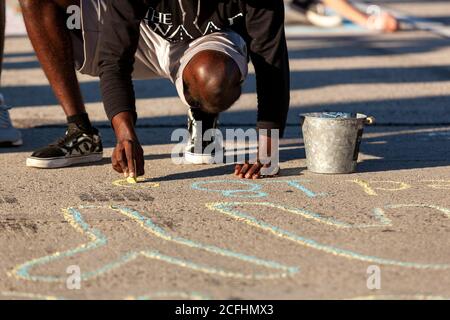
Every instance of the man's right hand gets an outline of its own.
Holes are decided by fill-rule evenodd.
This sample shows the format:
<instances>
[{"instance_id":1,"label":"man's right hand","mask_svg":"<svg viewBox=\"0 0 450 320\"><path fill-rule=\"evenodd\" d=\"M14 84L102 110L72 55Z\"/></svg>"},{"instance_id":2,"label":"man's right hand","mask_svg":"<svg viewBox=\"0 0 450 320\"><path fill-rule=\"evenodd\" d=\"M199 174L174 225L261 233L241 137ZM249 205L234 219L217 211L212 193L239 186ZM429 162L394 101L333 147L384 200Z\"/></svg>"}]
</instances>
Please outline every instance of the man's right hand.
<instances>
[{"instance_id":1,"label":"man's right hand","mask_svg":"<svg viewBox=\"0 0 450 320\"><path fill-rule=\"evenodd\" d=\"M143 150L136 135L134 127L134 117L132 113L128 112L123 112L116 115L112 120L112 125L116 135L117 143L112 155L112 165L114 170L120 173L123 173L125 177L136 177L145 175Z\"/></svg>"},{"instance_id":2,"label":"man's right hand","mask_svg":"<svg viewBox=\"0 0 450 320\"><path fill-rule=\"evenodd\" d=\"M384 12L380 15L374 15L369 17L367 21L367 26L370 30L384 32L389 33L394 32L399 30L399 23L395 17L385 12Z\"/></svg>"}]
</instances>

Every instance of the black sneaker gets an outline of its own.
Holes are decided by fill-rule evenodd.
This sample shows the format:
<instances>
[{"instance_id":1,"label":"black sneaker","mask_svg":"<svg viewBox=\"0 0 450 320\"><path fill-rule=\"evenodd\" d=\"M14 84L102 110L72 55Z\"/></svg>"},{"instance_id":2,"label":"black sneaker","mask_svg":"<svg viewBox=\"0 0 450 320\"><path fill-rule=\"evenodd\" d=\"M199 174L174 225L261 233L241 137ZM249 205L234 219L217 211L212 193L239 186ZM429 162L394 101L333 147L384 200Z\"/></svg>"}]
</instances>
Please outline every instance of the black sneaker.
<instances>
[{"instance_id":1,"label":"black sneaker","mask_svg":"<svg viewBox=\"0 0 450 320\"><path fill-rule=\"evenodd\" d=\"M190 109L188 113L188 128L190 137L189 142L185 150L184 158L187 163L196 164L211 164L215 162L216 151L218 147L222 147L218 143L214 131L210 137L204 135L211 129L218 130L218 115L208 114L200 110L194 109Z\"/></svg>"},{"instance_id":2,"label":"black sneaker","mask_svg":"<svg viewBox=\"0 0 450 320\"><path fill-rule=\"evenodd\" d=\"M90 131L81 130L76 124L70 124L64 137L46 147L43 148L36 151L27 159L26 164L29 167L44 168L60 168L80 164L101 161L103 158L103 148L100 136L98 130L94 128Z\"/></svg>"}]
</instances>

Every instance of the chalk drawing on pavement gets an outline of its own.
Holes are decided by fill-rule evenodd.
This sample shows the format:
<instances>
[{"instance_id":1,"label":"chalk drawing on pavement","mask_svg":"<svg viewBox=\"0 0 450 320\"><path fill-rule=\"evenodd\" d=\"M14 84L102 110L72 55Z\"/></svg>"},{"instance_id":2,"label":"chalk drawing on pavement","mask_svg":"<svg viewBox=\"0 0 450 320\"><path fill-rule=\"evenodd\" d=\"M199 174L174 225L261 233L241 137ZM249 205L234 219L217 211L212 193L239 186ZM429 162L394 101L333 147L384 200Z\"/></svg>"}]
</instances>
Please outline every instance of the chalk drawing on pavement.
<instances>
[{"instance_id":1,"label":"chalk drawing on pavement","mask_svg":"<svg viewBox=\"0 0 450 320\"><path fill-rule=\"evenodd\" d=\"M432 183L427 185L432 189L443 190L450 190L450 180L425 180L424 182Z\"/></svg>"},{"instance_id":2,"label":"chalk drawing on pavement","mask_svg":"<svg viewBox=\"0 0 450 320\"><path fill-rule=\"evenodd\" d=\"M219 193L225 197L248 198L260 198L267 197L268 193L262 191L262 184L241 180L214 180L210 181L206 181L194 182L191 186L193 190ZM263 180L262 183L265 184L285 184L302 192L309 198L314 198L326 195L325 193L320 193L318 194L304 186L301 182L309 182L309 180L302 180L298 179L296 180ZM246 189L216 189L207 187L207 185L213 185L215 184L229 184L246 187Z\"/></svg>"},{"instance_id":3,"label":"chalk drawing on pavement","mask_svg":"<svg viewBox=\"0 0 450 320\"><path fill-rule=\"evenodd\" d=\"M303 237L293 232L288 231L260 220L241 209L236 209L237 206L260 206L279 209L285 212L291 213L312 219L316 221L337 227L338 226L342 227L347 224L335 220L325 219L317 214L312 214L301 210L295 211L291 209L285 209L281 206L265 202L261 203L247 202L220 202L207 204L208 209L219 212L231 217L237 221L242 222L248 225L268 232L280 238L291 241L305 247L314 249L329 254L349 259L385 265L418 269L446 270L450 268L450 264L442 264L428 263L412 262L389 259L362 254L355 251L345 249L330 245L320 243L312 239ZM431 205L419 205L423 208L433 208L445 213L448 216L450 209L442 208ZM388 208L401 208L411 206L419 206L417 205L392 205Z\"/></svg>"},{"instance_id":4,"label":"chalk drawing on pavement","mask_svg":"<svg viewBox=\"0 0 450 320\"><path fill-rule=\"evenodd\" d=\"M371 181L373 180L368 181L360 179L356 179L354 180L349 180L349 182L351 182L355 183L363 188L363 191L367 194L371 196L378 196L378 194L375 190L390 191L392 192L406 190L412 187L412 186L408 184L403 182L393 181ZM386 187L375 187L374 184L387 184L392 186L390 188Z\"/></svg>"},{"instance_id":5,"label":"chalk drawing on pavement","mask_svg":"<svg viewBox=\"0 0 450 320\"><path fill-rule=\"evenodd\" d=\"M262 188L260 184L255 183L241 180L215 180L211 181L207 181L195 182L192 185L192 189L200 191L212 192L221 193L225 197L251 198L256 198L267 197L267 193L261 191ZM235 184L239 186L247 187L247 189L218 189L206 188L205 185L216 184Z\"/></svg>"},{"instance_id":6,"label":"chalk drawing on pavement","mask_svg":"<svg viewBox=\"0 0 450 320\"><path fill-rule=\"evenodd\" d=\"M171 291L157 291L155 292L138 296L126 296L121 300L145 300L168 299L198 300L211 300L211 297L198 292ZM3 291L5 292L0 292L0 296L16 299L46 300L71 300L65 297L41 294L22 292L17 292Z\"/></svg>"},{"instance_id":7,"label":"chalk drawing on pavement","mask_svg":"<svg viewBox=\"0 0 450 320\"><path fill-rule=\"evenodd\" d=\"M354 224L345 222L332 217L328 217L302 208L298 208L281 205L268 202L218 202L220 203L207 204L207 207L212 210L219 211L223 213L227 212L231 210L235 213L239 213L240 217L246 215L234 208L241 206L255 206L264 207L272 209L276 209L302 217L306 219L311 220L328 225L338 228L369 228L387 226L391 226L392 224L391 220L387 218L383 209L376 208L372 211L371 216L377 222L366 224Z\"/></svg>"},{"instance_id":8,"label":"chalk drawing on pavement","mask_svg":"<svg viewBox=\"0 0 450 320\"><path fill-rule=\"evenodd\" d=\"M152 293L139 296L134 296L126 297L125 300L146 300L167 299L172 299L195 300L211 300L211 297L198 292L194 292L172 291L160 291L158 292Z\"/></svg>"},{"instance_id":9,"label":"chalk drawing on pavement","mask_svg":"<svg viewBox=\"0 0 450 320\"><path fill-rule=\"evenodd\" d=\"M424 295L418 294L410 295L404 294L406 295L373 295L354 297L346 300L450 300L450 298L442 297L444 296L432 295Z\"/></svg>"},{"instance_id":10,"label":"chalk drawing on pavement","mask_svg":"<svg viewBox=\"0 0 450 320\"><path fill-rule=\"evenodd\" d=\"M0 296L11 298L21 299L42 300L66 300L65 298L61 297L48 295L31 293L21 292L15 292L3 291L5 292L0 292Z\"/></svg>"},{"instance_id":11,"label":"chalk drawing on pavement","mask_svg":"<svg viewBox=\"0 0 450 320\"><path fill-rule=\"evenodd\" d=\"M310 198L315 198L325 196L328 194L326 193L316 193L313 191L309 189L302 184L304 182L310 182L310 180L304 179L297 179L295 180L263 180L262 182L266 184L281 184L285 183L289 186L294 188L302 192L307 196Z\"/></svg>"},{"instance_id":12,"label":"chalk drawing on pavement","mask_svg":"<svg viewBox=\"0 0 450 320\"><path fill-rule=\"evenodd\" d=\"M424 208L433 209L439 211L449 218L450 218L450 209L443 207L430 204L399 204L395 205L389 205L385 207L388 208L394 209L401 208Z\"/></svg>"},{"instance_id":13,"label":"chalk drawing on pavement","mask_svg":"<svg viewBox=\"0 0 450 320\"><path fill-rule=\"evenodd\" d=\"M127 179L121 179L113 181L112 183L114 186L121 187L137 189L143 189L158 188L160 187L160 183L154 182L150 179L143 178L139 177L141 178L137 178L137 183L135 184L131 184L127 182Z\"/></svg>"},{"instance_id":14,"label":"chalk drawing on pavement","mask_svg":"<svg viewBox=\"0 0 450 320\"><path fill-rule=\"evenodd\" d=\"M257 273L247 274L227 270L193 262L189 260L185 260L163 254L154 249L134 251L130 251L124 254L119 258L103 265L99 268L81 273L80 277L82 281L89 280L121 267L139 257L144 257L165 262L180 267L207 274L231 278L264 280L283 278L295 274L300 270L296 267L292 267L272 261L263 259L210 245L204 244L179 237L173 236L158 226L151 220L133 209L116 206L103 207L93 206L82 206L78 208L71 207L63 210L65 220L76 230L87 237L89 241L69 250L58 252L28 261L15 267L8 275L23 280L49 282L62 282L66 281L66 275L57 276L53 275L32 275L33 268L66 258L73 257L79 254L100 249L108 245L108 238L100 231L89 225L85 220L80 210L107 208L119 213L133 220L138 226L151 235L170 242L188 247L205 251L217 255L234 259L257 266L275 270L271 273Z\"/></svg>"}]
</instances>

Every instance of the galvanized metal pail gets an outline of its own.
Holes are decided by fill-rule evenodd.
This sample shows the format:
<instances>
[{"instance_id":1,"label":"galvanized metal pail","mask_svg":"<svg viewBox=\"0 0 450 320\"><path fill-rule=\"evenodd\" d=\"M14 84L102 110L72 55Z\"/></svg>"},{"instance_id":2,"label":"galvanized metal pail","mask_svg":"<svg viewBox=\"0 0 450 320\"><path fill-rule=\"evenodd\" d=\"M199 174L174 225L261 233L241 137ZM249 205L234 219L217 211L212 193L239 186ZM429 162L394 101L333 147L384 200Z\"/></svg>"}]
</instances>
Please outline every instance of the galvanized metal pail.
<instances>
[{"instance_id":1,"label":"galvanized metal pail","mask_svg":"<svg viewBox=\"0 0 450 320\"><path fill-rule=\"evenodd\" d=\"M332 113L339 116L329 116L331 113L308 113L300 115L308 170L315 173L332 174L339 174L352 173L356 171L358 156L363 133L364 125L374 123L374 118L361 114L351 115L344 113Z\"/></svg>"}]
</instances>

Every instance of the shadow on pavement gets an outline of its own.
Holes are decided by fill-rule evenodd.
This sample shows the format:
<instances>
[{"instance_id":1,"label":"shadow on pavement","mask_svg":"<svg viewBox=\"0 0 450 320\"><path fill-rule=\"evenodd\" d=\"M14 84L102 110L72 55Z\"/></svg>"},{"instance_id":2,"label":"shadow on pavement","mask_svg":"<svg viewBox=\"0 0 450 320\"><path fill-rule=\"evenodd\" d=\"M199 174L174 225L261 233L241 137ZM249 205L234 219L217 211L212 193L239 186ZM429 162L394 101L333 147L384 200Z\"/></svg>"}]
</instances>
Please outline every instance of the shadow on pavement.
<instances>
[{"instance_id":1,"label":"shadow on pavement","mask_svg":"<svg viewBox=\"0 0 450 320\"><path fill-rule=\"evenodd\" d=\"M325 37L295 36L289 37L290 43L298 42L307 44L313 43L305 48L290 49L289 54L291 59L311 59L349 57L363 57L420 53L433 51L448 47L450 41L442 39L421 37L410 39L402 39L393 35L389 38L380 38L369 36L355 35L351 36L335 36ZM292 71L291 76L292 90L308 89L329 86L337 84L357 84L434 82L440 82L447 81L450 77L450 68L431 66L425 66L408 68L394 67L343 69ZM46 85L20 85L3 87L2 90L9 103L15 107L57 105L56 101L50 87ZM138 99L177 97L177 92L167 79L135 80L136 95ZM87 103L101 102L98 80L94 79L80 84ZM33 59L29 61L10 62L6 60L4 64L4 69L21 70L39 68L39 63ZM243 92L252 94L256 90L254 74L250 74L244 86ZM33 58L33 53L8 53L4 58Z\"/></svg>"},{"instance_id":2,"label":"shadow on pavement","mask_svg":"<svg viewBox=\"0 0 450 320\"><path fill-rule=\"evenodd\" d=\"M325 111L363 112L376 117L379 124L386 125L367 129L378 137L365 138L361 150L365 154L377 158L363 161L358 169L363 172L369 172L450 166L450 129L444 128L444 124L450 127L450 93L433 96L423 96L411 98L395 98L341 103L338 96L335 102L325 106L311 105L295 105L291 107L286 138L298 138L298 142L284 147L280 155L282 161L303 159L305 154L297 123L299 113ZM290 59L309 59L345 57L364 57L390 55L402 55L437 51L449 45L449 40L430 37L419 37L404 39L394 36L387 38L375 37L364 35L352 36L298 36L288 37L291 45L298 41L300 49L290 49ZM427 82L444 82L450 80L450 68L428 65L408 68L395 67L316 70L293 71L291 76L293 91L345 84L393 84ZM185 116L167 116L150 119L146 118L138 122L141 141L144 145L161 145L170 143L170 134L172 130L185 125ZM17 107L51 105L57 105L49 85L21 86L2 87L3 92L11 105ZM0 153L19 152L30 152L55 140L64 133L65 128L57 127L22 129L25 145L19 148L0 149ZM135 82L137 98L177 97L176 90L167 80L156 79ZM253 126L256 118L256 110L236 111L231 110L222 117L222 126L237 127ZM228 174L228 167L218 167L171 175L164 178L173 180L207 176ZM29 58L30 61L6 62L5 68L19 70L39 67L32 53L8 53L4 58ZM81 83L86 102L100 102L98 80ZM105 147L112 147L116 143L108 123L103 122L94 124L101 128ZM243 91L247 93L255 92L255 76L251 74ZM168 154L146 156L147 161L169 158ZM109 158L97 165L110 165ZM417 127L407 129L408 125ZM307 44L305 48L301 47L303 43Z\"/></svg>"},{"instance_id":3,"label":"shadow on pavement","mask_svg":"<svg viewBox=\"0 0 450 320\"><path fill-rule=\"evenodd\" d=\"M446 82L450 77L450 68L446 68L441 66L423 66L419 67L389 67L319 70L291 71L291 90L304 90L324 87L336 85L357 84L393 84ZM54 106L57 108L57 102L53 95L51 88L47 85L27 85L23 86L13 86L1 88L9 103L16 108L36 106ZM178 97L177 93L173 85L167 79L135 80L136 97L139 99L162 98ZM101 102L98 81L82 82L81 87L84 94L84 99L86 103L92 103ZM245 83L243 89L243 93L256 93L256 84L254 74L250 74Z\"/></svg>"},{"instance_id":4,"label":"shadow on pavement","mask_svg":"<svg viewBox=\"0 0 450 320\"><path fill-rule=\"evenodd\" d=\"M450 126L409 127L397 126L367 127L361 148L362 153L372 159L367 159L360 162L358 172L378 172L411 169L442 167L450 166ZM305 151L299 127L289 126L286 132L285 140L281 140L280 162L305 159ZM201 166L187 167L189 171L158 178L158 180L177 180L229 174L233 171L232 166L207 167L203 170ZM49 141L32 141L33 137L37 136L36 132L48 131L48 136L57 136L63 133L63 129L58 128L50 129L27 129L23 131L26 143L24 147L14 148L0 148L0 153L31 152L35 147L39 147ZM165 145L171 143L170 138L171 131L176 128L138 128L138 134L143 145ZM171 156L168 152L160 154L146 154L145 158L148 164L152 161L165 159L169 160ZM114 140L112 130L107 129L102 131L106 147L114 147ZM306 168L297 168L284 171L281 176L297 175ZM110 158L104 158L102 162L95 164L99 166L110 165Z\"/></svg>"},{"instance_id":5,"label":"shadow on pavement","mask_svg":"<svg viewBox=\"0 0 450 320\"><path fill-rule=\"evenodd\" d=\"M317 45L312 45L305 48L293 49L289 49L289 58L294 59L347 58L351 57L355 58L360 57L375 57L388 55L390 56L414 54L424 53L436 51L448 47L449 41L441 38L427 37L418 37L407 39L399 39L396 35L392 35L388 38L378 38L371 36L351 36L322 36L318 37L304 36L295 36L287 38L291 42L295 41L300 43L317 42ZM408 32L402 32L397 35L404 34Z\"/></svg>"}]
</instances>

